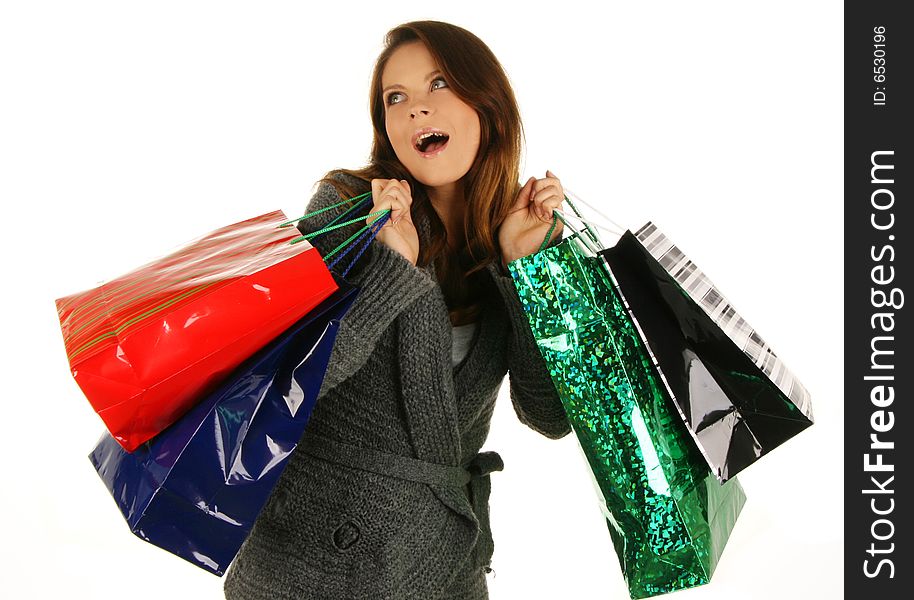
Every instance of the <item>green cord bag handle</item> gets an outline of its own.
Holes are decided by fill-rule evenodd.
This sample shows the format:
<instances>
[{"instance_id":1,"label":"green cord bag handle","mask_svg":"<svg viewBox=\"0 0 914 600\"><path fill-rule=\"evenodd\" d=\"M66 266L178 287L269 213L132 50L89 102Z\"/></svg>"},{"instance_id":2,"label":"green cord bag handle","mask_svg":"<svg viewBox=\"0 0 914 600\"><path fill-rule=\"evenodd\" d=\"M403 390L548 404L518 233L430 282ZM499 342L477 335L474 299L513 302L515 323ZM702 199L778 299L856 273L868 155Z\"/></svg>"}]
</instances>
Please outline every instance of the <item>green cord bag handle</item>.
<instances>
[{"instance_id":1,"label":"green cord bag handle","mask_svg":"<svg viewBox=\"0 0 914 600\"><path fill-rule=\"evenodd\" d=\"M331 269L354 248L359 246L362 239L369 235L370 237L342 274L343 278L367 249L374 238L389 218L390 208L339 223L335 223L365 204L371 193L367 192L356 197L344 200L324 208L287 221L277 226L281 228L293 225L303 220L334 209L344 204L355 201L359 201L320 230L303 235L288 242L293 244L312 239L324 234L364 220L368 217L377 216L372 221L361 228L322 258L326 261L345 247L349 246L343 253L327 266Z\"/></svg>"}]
</instances>

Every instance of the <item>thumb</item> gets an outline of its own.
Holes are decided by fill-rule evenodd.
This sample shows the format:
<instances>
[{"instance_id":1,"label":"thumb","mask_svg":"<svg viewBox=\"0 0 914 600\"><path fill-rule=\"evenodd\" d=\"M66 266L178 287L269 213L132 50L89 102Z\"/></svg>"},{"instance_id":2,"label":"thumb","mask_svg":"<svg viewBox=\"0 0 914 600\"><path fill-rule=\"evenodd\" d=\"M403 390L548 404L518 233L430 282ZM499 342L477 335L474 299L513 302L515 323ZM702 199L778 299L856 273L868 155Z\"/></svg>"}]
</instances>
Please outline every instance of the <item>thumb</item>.
<instances>
[{"instance_id":1,"label":"thumb","mask_svg":"<svg viewBox=\"0 0 914 600\"><path fill-rule=\"evenodd\" d=\"M515 202L512 208L512 212L527 207L529 204L536 178L531 176L520 190L518 194Z\"/></svg>"}]
</instances>

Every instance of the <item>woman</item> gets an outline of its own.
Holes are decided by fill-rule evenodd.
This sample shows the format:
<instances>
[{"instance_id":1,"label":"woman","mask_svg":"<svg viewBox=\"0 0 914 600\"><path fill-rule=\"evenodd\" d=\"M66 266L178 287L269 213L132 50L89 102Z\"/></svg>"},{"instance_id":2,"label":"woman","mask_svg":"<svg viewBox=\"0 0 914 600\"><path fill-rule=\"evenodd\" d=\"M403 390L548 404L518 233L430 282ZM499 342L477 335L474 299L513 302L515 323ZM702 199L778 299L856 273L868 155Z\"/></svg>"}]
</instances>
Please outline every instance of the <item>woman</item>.
<instances>
[{"instance_id":1,"label":"woman","mask_svg":"<svg viewBox=\"0 0 914 600\"><path fill-rule=\"evenodd\" d=\"M553 228L552 209L560 207L564 192L553 174L518 185L521 125L516 102L504 71L487 46L468 31L445 23L428 21L403 24L389 32L370 85L374 139L369 166L357 171L340 170L329 173L307 207L310 213L371 189L374 212L390 208L392 214L348 278L361 289L352 309L343 319L311 422L274 492L229 571L225 585L226 598L319 598L324 599L377 598L488 598L486 584L493 548L488 519L489 473L503 466L494 452L478 453L487 435L496 396L505 374L509 373L511 399L520 420L549 438L559 438L571 431L505 265L515 259L537 251L551 230L551 244L561 240L561 223ZM353 233L338 230L313 241L323 255ZM345 209L334 209L301 223L302 230L316 231Z\"/></svg>"}]
</instances>

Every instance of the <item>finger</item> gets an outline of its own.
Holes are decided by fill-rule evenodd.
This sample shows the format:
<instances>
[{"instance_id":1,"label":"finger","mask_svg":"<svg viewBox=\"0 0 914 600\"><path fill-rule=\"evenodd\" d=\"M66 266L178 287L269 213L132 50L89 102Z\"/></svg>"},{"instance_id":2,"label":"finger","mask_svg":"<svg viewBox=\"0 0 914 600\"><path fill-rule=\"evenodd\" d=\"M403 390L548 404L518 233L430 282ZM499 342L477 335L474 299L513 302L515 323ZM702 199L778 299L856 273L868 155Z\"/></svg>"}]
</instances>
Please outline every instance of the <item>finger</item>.
<instances>
[{"instance_id":1,"label":"finger","mask_svg":"<svg viewBox=\"0 0 914 600\"><path fill-rule=\"evenodd\" d=\"M409 183L405 180L393 180L392 178L384 193L391 202L391 222L395 225L399 224L405 217L411 223L411 208L412 200Z\"/></svg>"},{"instance_id":2,"label":"finger","mask_svg":"<svg viewBox=\"0 0 914 600\"><path fill-rule=\"evenodd\" d=\"M385 180L379 179L371 179L371 192L372 200L376 203L380 196Z\"/></svg>"},{"instance_id":3,"label":"finger","mask_svg":"<svg viewBox=\"0 0 914 600\"><path fill-rule=\"evenodd\" d=\"M385 215L374 215L375 213L386 210L390 211L388 221L381 227L385 229L388 225L393 226L398 218L403 211L403 203L399 199L399 195L402 191L399 182L393 179L374 179L372 182L372 194L374 205L369 213L375 216L367 217L366 222L374 223L380 218L384 218Z\"/></svg>"},{"instance_id":4,"label":"finger","mask_svg":"<svg viewBox=\"0 0 914 600\"><path fill-rule=\"evenodd\" d=\"M551 216L552 209L560 209L562 204L563 200L560 196L550 196L542 201L540 205L544 210L548 211Z\"/></svg>"},{"instance_id":5,"label":"finger","mask_svg":"<svg viewBox=\"0 0 914 600\"><path fill-rule=\"evenodd\" d=\"M546 182L537 186L531 197L531 201L536 207L538 214L542 217L548 216L543 213L542 203L551 198L563 198L561 187L555 184L548 183L549 180L540 180L537 182Z\"/></svg>"},{"instance_id":6,"label":"finger","mask_svg":"<svg viewBox=\"0 0 914 600\"><path fill-rule=\"evenodd\" d=\"M546 173L546 177L539 179L538 178L539 188L553 185L561 188L561 182L552 172L547 170Z\"/></svg>"},{"instance_id":7,"label":"finger","mask_svg":"<svg viewBox=\"0 0 914 600\"><path fill-rule=\"evenodd\" d=\"M383 203L382 197L385 186L389 181L385 179L371 179L371 190L373 205L369 212L370 216L366 218L366 224L373 224L379 219L384 217L384 215L376 215L374 214L386 208ZM387 223L383 226L386 227Z\"/></svg>"},{"instance_id":8,"label":"finger","mask_svg":"<svg viewBox=\"0 0 914 600\"><path fill-rule=\"evenodd\" d=\"M546 200L542 204L543 211L550 222L554 217L554 209L560 209L562 204L562 198L551 198Z\"/></svg>"},{"instance_id":9,"label":"finger","mask_svg":"<svg viewBox=\"0 0 914 600\"><path fill-rule=\"evenodd\" d=\"M536 213L540 218L547 219L552 219L552 208L559 205L563 199L559 189L554 186L548 186L536 192L532 199L532 204L535 208ZM544 206L545 203L551 201L553 204L549 207Z\"/></svg>"},{"instance_id":10,"label":"finger","mask_svg":"<svg viewBox=\"0 0 914 600\"><path fill-rule=\"evenodd\" d=\"M532 213L535 219L544 222L551 222L553 219L552 209L541 204L538 205L534 205L536 206Z\"/></svg>"},{"instance_id":11,"label":"finger","mask_svg":"<svg viewBox=\"0 0 914 600\"><path fill-rule=\"evenodd\" d=\"M554 179L554 182L558 189L559 194L564 200L565 196L565 192L563 187L559 179L555 174L548 170L546 172L548 178Z\"/></svg>"},{"instance_id":12,"label":"finger","mask_svg":"<svg viewBox=\"0 0 914 600\"><path fill-rule=\"evenodd\" d=\"M553 173L549 170L546 171L547 177L554 179L554 182L558 189L559 194L564 200L565 196L565 192L563 187L558 177Z\"/></svg>"},{"instance_id":13,"label":"finger","mask_svg":"<svg viewBox=\"0 0 914 600\"><path fill-rule=\"evenodd\" d=\"M412 201L411 192L411 186L407 180L400 180L400 183L404 189L404 197L408 206L411 206Z\"/></svg>"},{"instance_id":14,"label":"finger","mask_svg":"<svg viewBox=\"0 0 914 600\"><path fill-rule=\"evenodd\" d=\"M391 210L389 224L396 225L402 218L407 209L407 205L404 198L405 194L399 181L395 180L390 180L381 193L381 197L383 206Z\"/></svg>"},{"instance_id":15,"label":"finger","mask_svg":"<svg viewBox=\"0 0 914 600\"><path fill-rule=\"evenodd\" d=\"M561 183L559 179L555 174L548 170L546 172L546 176L549 181L555 184L559 189L563 196L564 194Z\"/></svg>"},{"instance_id":16,"label":"finger","mask_svg":"<svg viewBox=\"0 0 914 600\"><path fill-rule=\"evenodd\" d=\"M551 178L537 179L534 185L534 194L540 191L551 188L555 189L557 193L562 193L562 188L561 184L558 179Z\"/></svg>"}]
</instances>

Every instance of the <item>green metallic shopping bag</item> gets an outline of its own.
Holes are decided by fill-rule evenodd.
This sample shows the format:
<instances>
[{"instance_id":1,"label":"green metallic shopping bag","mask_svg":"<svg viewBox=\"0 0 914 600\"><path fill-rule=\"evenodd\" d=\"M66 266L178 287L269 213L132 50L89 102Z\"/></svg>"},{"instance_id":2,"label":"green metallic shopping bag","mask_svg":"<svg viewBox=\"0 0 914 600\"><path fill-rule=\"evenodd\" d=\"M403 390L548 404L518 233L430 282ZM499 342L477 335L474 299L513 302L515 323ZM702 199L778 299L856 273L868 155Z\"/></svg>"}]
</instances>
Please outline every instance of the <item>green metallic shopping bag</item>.
<instances>
[{"instance_id":1,"label":"green metallic shopping bag","mask_svg":"<svg viewBox=\"0 0 914 600\"><path fill-rule=\"evenodd\" d=\"M632 598L643 598L708 583L746 497L735 477L722 486L711 472L674 408L624 307L601 260L596 256L598 239L577 234L556 245L508 264L532 329L568 417L593 474L610 533Z\"/></svg>"}]
</instances>

